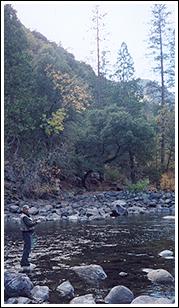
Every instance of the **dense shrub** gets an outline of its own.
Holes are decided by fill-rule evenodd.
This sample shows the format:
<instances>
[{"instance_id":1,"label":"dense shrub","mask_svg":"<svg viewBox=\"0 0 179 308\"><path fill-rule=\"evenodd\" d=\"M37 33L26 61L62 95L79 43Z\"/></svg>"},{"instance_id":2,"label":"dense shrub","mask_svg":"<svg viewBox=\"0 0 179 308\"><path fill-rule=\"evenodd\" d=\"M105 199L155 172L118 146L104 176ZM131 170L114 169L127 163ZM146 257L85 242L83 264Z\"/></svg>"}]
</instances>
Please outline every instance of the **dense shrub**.
<instances>
[{"instance_id":1,"label":"dense shrub","mask_svg":"<svg viewBox=\"0 0 179 308\"><path fill-rule=\"evenodd\" d=\"M147 190L149 185L149 180L147 179L143 179L145 180L141 180L134 184L132 184L128 185L128 190L131 191L143 191Z\"/></svg>"}]
</instances>

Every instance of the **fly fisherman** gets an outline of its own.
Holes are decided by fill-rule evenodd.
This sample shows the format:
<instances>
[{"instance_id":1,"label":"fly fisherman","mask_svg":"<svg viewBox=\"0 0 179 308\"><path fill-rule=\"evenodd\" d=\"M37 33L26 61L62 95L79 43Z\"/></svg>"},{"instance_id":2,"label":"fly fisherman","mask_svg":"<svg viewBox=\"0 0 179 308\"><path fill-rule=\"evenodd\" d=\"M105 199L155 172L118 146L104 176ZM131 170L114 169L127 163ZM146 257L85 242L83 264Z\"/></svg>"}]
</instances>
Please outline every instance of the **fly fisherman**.
<instances>
[{"instance_id":1,"label":"fly fisherman","mask_svg":"<svg viewBox=\"0 0 179 308\"><path fill-rule=\"evenodd\" d=\"M32 245L32 235L34 231L34 226L40 221L38 220L32 220L29 213L29 207L28 205L24 205L22 208L22 213L20 217L20 223L22 234L23 239L24 243L22 259L21 258L20 264L23 270L29 270L31 269L31 265L28 259L31 251Z\"/></svg>"}]
</instances>

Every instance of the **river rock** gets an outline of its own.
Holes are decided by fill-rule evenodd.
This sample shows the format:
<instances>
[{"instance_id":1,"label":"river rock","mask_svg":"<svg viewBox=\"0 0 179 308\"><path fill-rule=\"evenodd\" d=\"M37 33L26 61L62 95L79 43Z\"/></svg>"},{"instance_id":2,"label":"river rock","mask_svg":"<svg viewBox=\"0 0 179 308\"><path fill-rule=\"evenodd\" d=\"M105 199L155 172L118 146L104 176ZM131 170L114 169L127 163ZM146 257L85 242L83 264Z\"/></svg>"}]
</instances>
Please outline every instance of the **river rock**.
<instances>
[{"instance_id":1,"label":"river rock","mask_svg":"<svg viewBox=\"0 0 179 308\"><path fill-rule=\"evenodd\" d=\"M30 279L26 274L12 272L6 271L4 274L4 282L5 294L9 297L16 297L20 296L29 297L31 293L31 289L33 288L33 284Z\"/></svg>"},{"instance_id":2,"label":"river rock","mask_svg":"<svg viewBox=\"0 0 179 308\"><path fill-rule=\"evenodd\" d=\"M99 216L100 215L98 209L96 208L88 208L86 211L86 215L87 217L94 216Z\"/></svg>"},{"instance_id":3,"label":"river rock","mask_svg":"<svg viewBox=\"0 0 179 308\"><path fill-rule=\"evenodd\" d=\"M49 299L49 288L46 286L40 286L39 285L35 286L31 291L31 294L33 298L39 301L39 300L43 302Z\"/></svg>"},{"instance_id":4,"label":"river rock","mask_svg":"<svg viewBox=\"0 0 179 308\"><path fill-rule=\"evenodd\" d=\"M61 215L60 217L59 215L55 213L52 213L48 216L47 216L46 220L49 221L53 221L60 220L61 219Z\"/></svg>"},{"instance_id":5,"label":"river rock","mask_svg":"<svg viewBox=\"0 0 179 308\"><path fill-rule=\"evenodd\" d=\"M20 207L16 205L10 205L9 210L10 212L15 213L20 213Z\"/></svg>"},{"instance_id":6,"label":"river rock","mask_svg":"<svg viewBox=\"0 0 179 308\"><path fill-rule=\"evenodd\" d=\"M141 296L139 296L134 299L131 303L132 304L169 304L173 302L167 298L156 298L151 296L143 295Z\"/></svg>"},{"instance_id":7,"label":"river rock","mask_svg":"<svg viewBox=\"0 0 179 308\"><path fill-rule=\"evenodd\" d=\"M57 209L58 209L62 208L62 204L60 203L56 203L58 204L54 204L53 207Z\"/></svg>"},{"instance_id":8,"label":"river rock","mask_svg":"<svg viewBox=\"0 0 179 308\"><path fill-rule=\"evenodd\" d=\"M169 250L164 250L160 252L159 255L160 256L166 258L164 257L169 257L173 255L173 252Z\"/></svg>"},{"instance_id":9,"label":"river rock","mask_svg":"<svg viewBox=\"0 0 179 308\"><path fill-rule=\"evenodd\" d=\"M28 304L32 301L28 298L26 297L11 297L13 298L9 298L6 302L6 304Z\"/></svg>"},{"instance_id":10,"label":"river rock","mask_svg":"<svg viewBox=\"0 0 179 308\"><path fill-rule=\"evenodd\" d=\"M82 296L76 297L70 301L70 304L95 304L95 300L94 299L93 294L87 294Z\"/></svg>"},{"instance_id":11,"label":"river rock","mask_svg":"<svg viewBox=\"0 0 179 308\"><path fill-rule=\"evenodd\" d=\"M140 213L141 214L145 213L145 209L142 207L136 206L132 206L132 207L128 209L128 213L131 214L129 213L138 214Z\"/></svg>"},{"instance_id":12,"label":"river rock","mask_svg":"<svg viewBox=\"0 0 179 308\"><path fill-rule=\"evenodd\" d=\"M171 216L173 215L169 216L164 216L163 219L175 219L175 216Z\"/></svg>"},{"instance_id":13,"label":"river rock","mask_svg":"<svg viewBox=\"0 0 179 308\"><path fill-rule=\"evenodd\" d=\"M126 272L121 272L118 274L122 277L124 277L128 275Z\"/></svg>"},{"instance_id":14,"label":"river rock","mask_svg":"<svg viewBox=\"0 0 179 308\"><path fill-rule=\"evenodd\" d=\"M45 205L45 209L44 207L45 211L51 211L53 209L53 205L49 204Z\"/></svg>"},{"instance_id":15,"label":"river rock","mask_svg":"<svg viewBox=\"0 0 179 308\"><path fill-rule=\"evenodd\" d=\"M38 209L35 207L31 207L29 210L29 214L34 215L38 214L39 213L39 209Z\"/></svg>"},{"instance_id":16,"label":"river rock","mask_svg":"<svg viewBox=\"0 0 179 308\"><path fill-rule=\"evenodd\" d=\"M163 269L156 269L158 270L153 270L148 273L147 275L148 279L152 281L152 282L161 283L170 283L174 281L174 277L167 271Z\"/></svg>"},{"instance_id":17,"label":"river rock","mask_svg":"<svg viewBox=\"0 0 179 308\"><path fill-rule=\"evenodd\" d=\"M67 218L71 221L78 221L79 217L79 215L77 214L73 214L75 215L71 215Z\"/></svg>"},{"instance_id":18,"label":"river rock","mask_svg":"<svg viewBox=\"0 0 179 308\"><path fill-rule=\"evenodd\" d=\"M123 206L126 206L126 202L122 200L115 200L117 201L113 201L112 204L113 207L111 216L120 216L127 215L128 213L127 209Z\"/></svg>"},{"instance_id":19,"label":"river rock","mask_svg":"<svg viewBox=\"0 0 179 308\"><path fill-rule=\"evenodd\" d=\"M124 286L120 285L118 286L113 287L105 298L105 303L110 304L126 304L131 303L134 298L134 296L131 290Z\"/></svg>"},{"instance_id":20,"label":"river rock","mask_svg":"<svg viewBox=\"0 0 179 308\"><path fill-rule=\"evenodd\" d=\"M154 269L148 268L143 268L142 271L148 273L152 271Z\"/></svg>"},{"instance_id":21,"label":"river rock","mask_svg":"<svg viewBox=\"0 0 179 308\"><path fill-rule=\"evenodd\" d=\"M105 279L107 276L103 269L100 265L96 265L90 264L92 265L79 266L71 267L72 270L81 278L87 282L91 284L94 284L100 281Z\"/></svg>"},{"instance_id":22,"label":"river rock","mask_svg":"<svg viewBox=\"0 0 179 308\"><path fill-rule=\"evenodd\" d=\"M68 281L66 281L64 282L58 286L56 290L57 290L61 298L62 297L69 299L72 299L74 296L74 289L70 282Z\"/></svg>"},{"instance_id":23,"label":"river rock","mask_svg":"<svg viewBox=\"0 0 179 308\"><path fill-rule=\"evenodd\" d=\"M10 221L16 224L19 224L20 226L20 221L19 217L12 217L11 216Z\"/></svg>"}]
</instances>

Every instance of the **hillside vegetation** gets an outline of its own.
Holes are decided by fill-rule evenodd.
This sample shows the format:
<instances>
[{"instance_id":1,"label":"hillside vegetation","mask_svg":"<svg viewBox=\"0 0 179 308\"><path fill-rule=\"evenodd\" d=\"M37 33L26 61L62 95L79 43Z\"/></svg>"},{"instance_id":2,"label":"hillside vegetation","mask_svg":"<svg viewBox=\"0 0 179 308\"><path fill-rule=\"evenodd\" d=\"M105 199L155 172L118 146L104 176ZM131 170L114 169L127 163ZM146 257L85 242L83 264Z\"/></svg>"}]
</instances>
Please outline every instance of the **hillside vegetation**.
<instances>
[{"instance_id":1,"label":"hillside vegetation","mask_svg":"<svg viewBox=\"0 0 179 308\"><path fill-rule=\"evenodd\" d=\"M9 3L5 7L4 48L4 63L5 73L4 77L5 89L4 103L5 157L5 181L6 189L14 189L11 193L15 192L23 197L42 197L55 194L64 189L85 189L89 190L135 188L143 189L147 187L174 190L174 145L175 136L174 95L166 89L166 106L160 106L160 85L153 81L132 78L120 81L109 80L104 76L100 75L100 105L97 99L99 82L99 78L90 66L82 62L75 60L74 56L56 43L50 41L40 33L25 28L17 17L15 11ZM160 164L160 150L161 134L165 141L164 170Z\"/></svg>"}]
</instances>

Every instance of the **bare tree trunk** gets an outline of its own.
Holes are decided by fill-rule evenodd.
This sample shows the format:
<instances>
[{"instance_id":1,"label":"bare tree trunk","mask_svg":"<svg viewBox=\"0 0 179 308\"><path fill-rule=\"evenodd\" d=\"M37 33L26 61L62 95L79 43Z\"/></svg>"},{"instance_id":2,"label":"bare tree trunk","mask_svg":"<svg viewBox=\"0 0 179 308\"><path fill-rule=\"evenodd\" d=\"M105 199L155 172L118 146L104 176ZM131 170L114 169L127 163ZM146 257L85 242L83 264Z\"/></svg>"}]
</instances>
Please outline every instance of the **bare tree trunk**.
<instances>
[{"instance_id":1,"label":"bare tree trunk","mask_svg":"<svg viewBox=\"0 0 179 308\"><path fill-rule=\"evenodd\" d=\"M163 59L163 50L162 35L161 26L160 29L160 53L161 71L161 108L163 109L164 105L165 107L164 94L164 76ZM162 124L161 122L162 127L161 144L161 171L163 172L165 168L165 144L164 127L164 119L162 116Z\"/></svg>"},{"instance_id":2,"label":"bare tree trunk","mask_svg":"<svg viewBox=\"0 0 179 308\"><path fill-rule=\"evenodd\" d=\"M130 174L132 183L136 183L135 168L134 155L129 149L129 153L130 165Z\"/></svg>"},{"instance_id":3,"label":"bare tree trunk","mask_svg":"<svg viewBox=\"0 0 179 308\"><path fill-rule=\"evenodd\" d=\"M170 150L167 163L166 168L166 173L168 171L171 159L172 153L172 148L171 146Z\"/></svg>"},{"instance_id":4,"label":"bare tree trunk","mask_svg":"<svg viewBox=\"0 0 179 308\"><path fill-rule=\"evenodd\" d=\"M97 34L96 38L97 42L97 100L99 106L100 104L100 46L99 41L100 43L99 32L99 12L97 7L96 15L97 13L96 20L96 28Z\"/></svg>"}]
</instances>

